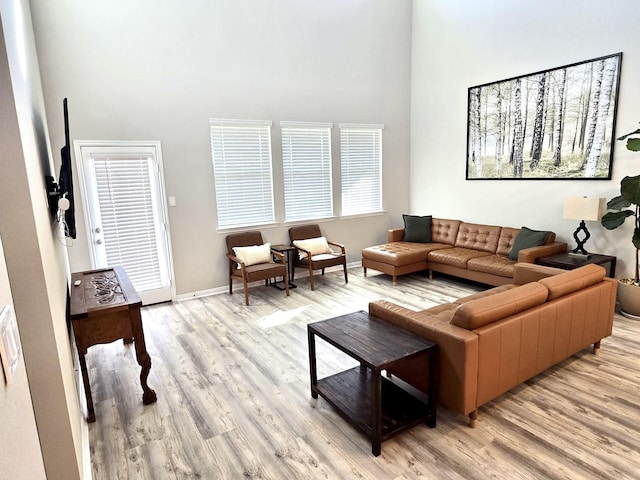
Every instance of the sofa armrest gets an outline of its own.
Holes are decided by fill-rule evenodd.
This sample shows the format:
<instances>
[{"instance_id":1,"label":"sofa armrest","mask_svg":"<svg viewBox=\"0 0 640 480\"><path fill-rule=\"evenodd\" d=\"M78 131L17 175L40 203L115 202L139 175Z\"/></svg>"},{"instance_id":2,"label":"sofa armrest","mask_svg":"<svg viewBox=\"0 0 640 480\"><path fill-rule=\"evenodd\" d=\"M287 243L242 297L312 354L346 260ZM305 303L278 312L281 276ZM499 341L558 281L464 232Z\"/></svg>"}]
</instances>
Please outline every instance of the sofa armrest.
<instances>
[{"instance_id":1,"label":"sofa armrest","mask_svg":"<svg viewBox=\"0 0 640 480\"><path fill-rule=\"evenodd\" d=\"M518 262L535 263L535 259L541 257L567 252L567 242L552 242L554 243L529 248L520 250L518 256Z\"/></svg>"},{"instance_id":2,"label":"sofa armrest","mask_svg":"<svg viewBox=\"0 0 640 480\"><path fill-rule=\"evenodd\" d=\"M439 345L439 398L446 407L466 415L476 409L478 361L478 338L474 332L453 325L448 322L448 312L443 312L444 317L426 312L416 312L387 301L377 301L369 304L369 313L374 316L436 343ZM423 366L421 369L389 369L391 373L426 392L426 370Z\"/></svg>"},{"instance_id":3,"label":"sofa armrest","mask_svg":"<svg viewBox=\"0 0 640 480\"><path fill-rule=\"evenodd\" d=\"M402 241L404 234L404 228L398 228L394 229L389 229L388 232L388 243L397 242Z\"/></svg>"},{"instance_id":4,"label":"sofa armrest","mask_svg":"<svg viewBox=\"0 0 640 480\"><path fill-rule=\"evenodd\" d=\"M513 285L524 285L524 284L540 280L540 279L566 272L567 271L559 268L545 266L532 263L527 263L524 262L520 263L516 263L514 266Z\"/></svg>"}]
</instances>

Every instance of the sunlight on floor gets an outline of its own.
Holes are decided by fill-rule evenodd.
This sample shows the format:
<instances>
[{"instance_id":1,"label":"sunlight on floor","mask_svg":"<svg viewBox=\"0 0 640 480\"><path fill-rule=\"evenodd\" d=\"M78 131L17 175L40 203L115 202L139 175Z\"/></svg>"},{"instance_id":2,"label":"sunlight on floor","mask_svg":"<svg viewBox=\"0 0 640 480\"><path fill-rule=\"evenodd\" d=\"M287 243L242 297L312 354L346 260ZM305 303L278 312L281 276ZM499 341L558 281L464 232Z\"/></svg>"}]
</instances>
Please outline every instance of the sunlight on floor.
<instances>
[{"instance_id":1,"label":"sunlight on floor","mask_svg":"<svg viewBox=\"0 0 640 480\"><path fill-rule=\"evenodd\" d=\"M308 305L295 309L286 311L278 310L273 313L262 318L258 320L258 326L263 329L271 328L275 326L284 324L288 322L302 312L310 307L310 305Z\"/></svg>"}]
</instances>

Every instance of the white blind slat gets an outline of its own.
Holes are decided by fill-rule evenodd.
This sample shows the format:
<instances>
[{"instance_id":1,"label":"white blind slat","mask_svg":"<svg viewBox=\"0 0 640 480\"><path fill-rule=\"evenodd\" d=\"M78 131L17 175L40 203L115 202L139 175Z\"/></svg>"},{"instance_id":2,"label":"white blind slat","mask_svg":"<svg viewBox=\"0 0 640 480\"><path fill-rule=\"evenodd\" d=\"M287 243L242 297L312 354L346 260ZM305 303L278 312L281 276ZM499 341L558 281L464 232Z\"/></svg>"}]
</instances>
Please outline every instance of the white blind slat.
<instances>
[{"instance_id":1,"label":"white blind slat","mask_svg":"<svg viewBox=\"0 0 640 480\"><path fill-rule=\"evenodd\" d=\"M331 175L331 124L297 124L293 122L282 122L282 140L285 208L285 221L308 220L333 216L333 205Z\"/></svg>"},{"instance_id":2,"label":"white blind slat","mask_svg":"<svg viewBox=\"0 0 640 480\"><path fill-rule=\"evenodd\" d=\"M382 163L382 126L361 126L353 125L345 126L341 125L340 137L341 149L342 205L342 215L351 215L378 212L382 210L382 177L381 173Z\"/></svg>"},{"instance_id":3,"label":"white blind slat","mask_svg":"<svg viewBox=\"0 0 640 480\"><path fill-rule=\"evenodd\" d=\"M218 219L218 228L229 228L274 222L274 214L270 133L270 122L211 119L210 124L212 155L214 170Z\"/></svg>"},{"instance_id":4,"label":"white blind slat","mask_svg":"<svg viewBox=\"0 0 640 480\"><path fill-rule=\"evenodd\" d=\"M101 217L103 236L108 265L120 265L124 268L136 291L145 291L162 287L162 279L156 241L157 226L152 211L152 193L150 169L154 167L152 159L141 157L128 158L120 156L112 158L101 156L97 156L93 158L97 188L97 194Z\"/></svg>"}]
</instances>

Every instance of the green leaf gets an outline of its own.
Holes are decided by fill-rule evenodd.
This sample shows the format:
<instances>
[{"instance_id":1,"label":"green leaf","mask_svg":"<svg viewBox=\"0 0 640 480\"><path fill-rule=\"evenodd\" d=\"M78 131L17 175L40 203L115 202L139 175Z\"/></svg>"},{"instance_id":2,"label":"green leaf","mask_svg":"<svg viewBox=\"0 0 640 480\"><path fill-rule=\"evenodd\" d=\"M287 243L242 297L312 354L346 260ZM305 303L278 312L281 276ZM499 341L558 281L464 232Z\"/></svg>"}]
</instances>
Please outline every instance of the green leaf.
<instances>
[{"instance_id":1,"label":"green leaf","mask_svg":"<svg viewBox=\"0 0 640 480\"><path fill-rule=\"evenodd\" d=\"M620 187L621 194L624 198L633 204L640 205L640 175L635 176L628 176L624 177L621 181L621 189Z\"/></svg>"},{"instance_id":2,"label":"green leaf","mask_svg":"<svg viewBox=\"0 0 640 480\"><path fill-rule=\"evenodd\" d=\"M622 136L618 138L619 141L623 140L632 135L636 134L640 134L640 129L636 129L635 131L629 133Z\"/></svg>"},{"instance_id":3,"label":"green leaf","mask_svg":"<svg viewBox=\"0 0 640 480\"><path fill-rule=\"evenodd\" d=\"M604 215L601 220L601 224L608 230L612 230L618 227L623 224L627 217L634 216L635 213L631 210L625 210L618 212L609 212ZM640 243L640 236L639 241Z\"/></svg>"},{"instance_id":4,"label":"green leaf","mask_svg":"<svg viewBox=\"0 0 640 480\"><path fill-rule=\"evenodd\" d=\"M631 204L631 202L627 200L621 195L620 195L616 197L615 197L608 201L607 205L607 209L614 210L621 210L621 209L629 207Z\"/></svg>"},{"instance_id":5,"label":"green leaf","mask_svg":"<svg viewBox=\"0 0 640 480\"><path fill-rule=\"evenodd\" d=\"M640 151L640 138L629 138L628 140L627 138L626 148L631 151Z\"/></svg>"},{"instance_id":6,"label":"green leaf","mask_svg":"<svg viewBox=\"0 0 640 480\"><path fill-rule=\"evenodd\" d=\"M640 249L640 228L635 228L633 238L633 243L636 249Z\"/></svg>"}]
</instances>

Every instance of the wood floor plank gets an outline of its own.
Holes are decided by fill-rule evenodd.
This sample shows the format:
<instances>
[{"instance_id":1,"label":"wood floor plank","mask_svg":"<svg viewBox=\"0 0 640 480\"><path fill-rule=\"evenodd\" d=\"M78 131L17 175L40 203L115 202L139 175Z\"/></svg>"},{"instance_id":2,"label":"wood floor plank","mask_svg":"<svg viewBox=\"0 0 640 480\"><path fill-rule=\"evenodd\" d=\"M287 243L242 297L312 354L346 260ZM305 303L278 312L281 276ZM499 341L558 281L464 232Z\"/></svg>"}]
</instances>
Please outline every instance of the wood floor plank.
<instances>
[{"instance_id":1,"label":"wood floor plank","mask_svg":"<svg viewBox=\"0 0 640 480\"><path fill-rule=\"evenodd\" d=\"M639 323L616 315L613 335L603 341L599 357L585 350L481 407L478 428L469 429L464 417L440 407L436 429L420 425L383 443L380 457L372 457L370 440L348 424L325 400L310 400L307 339L307 323L367 308L369 300L387 299L416 311L480 291L486 287L440 275L431 280L424 273L402 276L394 288L388 276L371 272L365 279L360 268L352 268L346 285L340 270L316 277L316 291L310 291L308 277L298 278L289 298L273 287L252 286L248 308L240 289L233 295L223 294L142 308L146 345L153 361L148 383L158 393L158 403L143 406L135 349L120 342L90 348L87 360L96 409L96 422L89 425L93 479L373 479L378 480L498 478L521 479L639 479L640 391ZM320 378L354 366L356 361L317 338L318 374Z\"/></svg>"}]
</instances>

